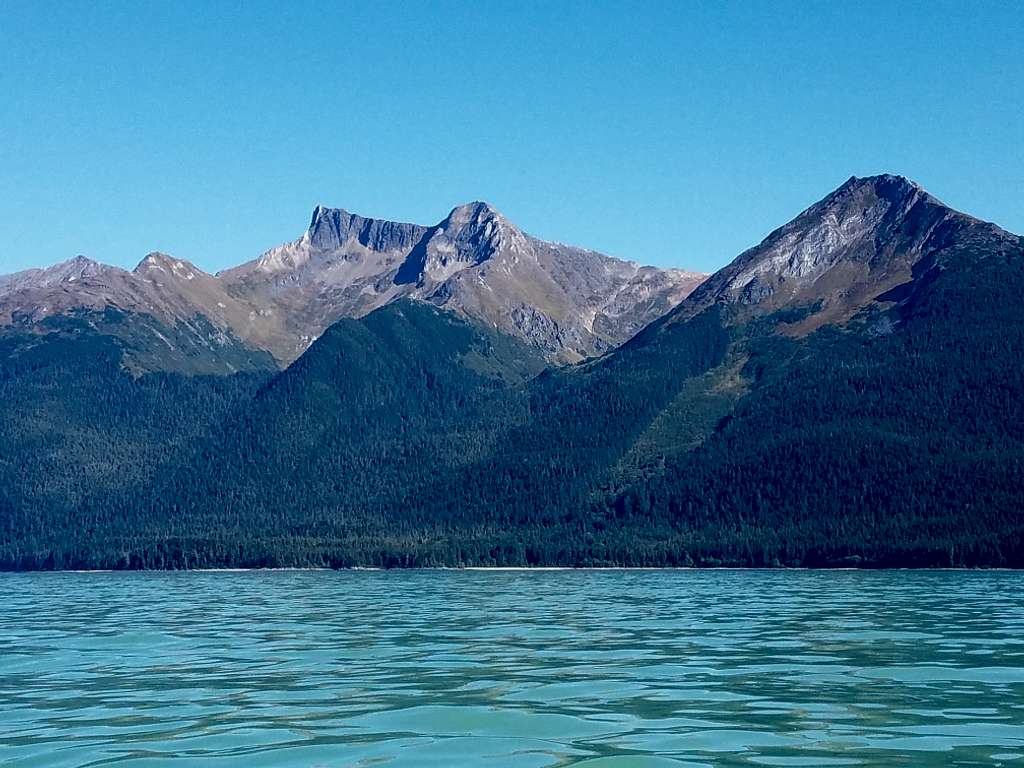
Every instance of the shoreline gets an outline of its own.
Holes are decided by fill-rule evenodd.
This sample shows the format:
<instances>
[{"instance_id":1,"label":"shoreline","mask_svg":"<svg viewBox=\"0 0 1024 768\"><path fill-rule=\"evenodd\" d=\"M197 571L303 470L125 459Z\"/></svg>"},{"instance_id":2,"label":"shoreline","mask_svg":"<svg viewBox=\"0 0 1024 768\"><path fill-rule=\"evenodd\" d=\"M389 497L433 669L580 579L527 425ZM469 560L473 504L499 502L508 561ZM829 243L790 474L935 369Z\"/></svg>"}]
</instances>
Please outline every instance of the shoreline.
<instances>
[{"instance_id":1,"label":"shoreline","mask_svg":"<svg viewBox=\"0 0 1024 768\"><path fill-rule=\"evenodd\" d=\"M901 567L879 568L846 566L824 567L682 566L678 567L666 566L524 566L407 567L389 568L364 566L346 568L312 567L226 568L140 569L66 569L44 570L14 570L0 571L0 576L11 574L183 574L192 573L215 574L330 572L337 573L366 572L486 572L535 573L558 572L713 572L717 571L786 572L894 572L904 571L925 572L1005 572L1024 573L1024 569L1000 567Z\"/></svg>"}]
</instances>

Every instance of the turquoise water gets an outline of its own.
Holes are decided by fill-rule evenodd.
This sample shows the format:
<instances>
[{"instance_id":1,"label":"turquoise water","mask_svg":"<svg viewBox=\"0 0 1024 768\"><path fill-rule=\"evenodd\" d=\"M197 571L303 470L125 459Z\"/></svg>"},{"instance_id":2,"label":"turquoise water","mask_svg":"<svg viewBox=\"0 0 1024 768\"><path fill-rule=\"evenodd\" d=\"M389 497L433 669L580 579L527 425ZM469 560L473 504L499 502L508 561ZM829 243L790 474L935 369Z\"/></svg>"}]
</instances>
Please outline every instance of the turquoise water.
<instances>
[{"instance_id":1,"label":"turquoise water","mask_svg":"<svg viewBox=\"0 0 1024 768\"><path fill-rule=\"evenodd\" d=\"M879 572L687 571L475 572L413 572L98 573L0 575L0 764L7 766L590 766L1024 766L1024 574L991 572Z\"/></svg>"}]
</instances>

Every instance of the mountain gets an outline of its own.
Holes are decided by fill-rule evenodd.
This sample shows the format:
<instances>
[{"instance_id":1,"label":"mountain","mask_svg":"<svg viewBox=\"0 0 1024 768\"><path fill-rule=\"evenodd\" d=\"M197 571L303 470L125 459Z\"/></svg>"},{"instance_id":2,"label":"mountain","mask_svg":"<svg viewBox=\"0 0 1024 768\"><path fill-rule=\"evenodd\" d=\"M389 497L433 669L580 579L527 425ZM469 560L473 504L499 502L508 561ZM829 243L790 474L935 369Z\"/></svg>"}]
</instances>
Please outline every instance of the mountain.
<instances>
[{"instance_id":1,"label":"mountain","mask_svg":"<svg viewBox=\"0 0 1024 768\"><path fill-rule=\"evenodd\" d=\"M1024 239L948 208L903 177L878 176L851 180L719 271L672 310L602 357L542 371L537 346L420 300L402 298L330 326L287 371L226 377L129 376L112 364L91 365L58 336L0 351L0 506L0 567L162 567L296 565L491 565L1024 566L1024 367ZM442 284L479 267L450 233L436 243L389 262L403 286ZM336 263L322 251L297 247L250 271L253 286L293 286L311 263ZM400 252L418 232L359 224L364 240L385 252ZM498 253L513 254L522 247L509 233L491 229Z\"/></svg>"},{"instance_id":2,"label":"mountain","mask_svg":"<svg viewBox=\"0 0 1024 768\"><path fill-rule=\"evenodd\" d=\"M572 362L609 350L679 302L705 277L697 273L642 267L587 250L541 241L526 235L485 202L456 207L440 224L430 227L364 218L339 209L316 208L307 232L295 241L272 249L253 261L212 276L187 261L158 253L149 254L131 273L80 257L52 267L0 277L0 327L58 327L65 315L96 324L124 343L130 366L137 370L173 370L194 373L220 373L285 366L301 355L322 332L341 317L359 317L401 297L425 300L531 344L553 362ZM114 327L98 319L112 307L120 320Z\"/></svg>"},{"instance_id":3,"label":"mountain","mask_svg":"<svg viewBox=\"0 0 1024 768\"><path fill-rule=\"evenodd\" d=\"M747 308L740 314L748 316L795 306L814 306L814 310L791 332L804 333L826 323L844 323L868 304L888 304L905 298L944 268L944 257L974 243L1000 254L1019 245L1019 238L995 226L951 209L903 176L883 175L866 178L851 177L847 182L718 272L672 313L675 319L691 316L711 304L724 303Z\"/></svg>"},{"instance_id":4,"label":"mountain","mask_svg":"<svg viewBox=\"0 0 1024 768\"><path fill-rule=\"evenodd\" d=\"M0 333L27 332L77 334L87 329L115 339L129 367L136 371L175 370L188 373L231 373L277 367L272 356L258 347L244 342L234 331L251 311L227 294L217 279L185 261L154 252L146 257L133 272L99 263L81 256L45 269L33 269L0 278Z\"/></svg>"},{"instance_id":5,"label":"mountain","mask_svg":"<svg viewBox=\"0 0 1024 768\"><path fill-rule=\"evenodd\" d=\"M316 207L308 231L299 239L271 250L252 262L220 274L230 293L269 310L291 329L289 336L306 343L339 317L359 317L400 297L418 298L455 311L529 343L557 362L576 361L611 349L681 301L705 276L698 273L643 267L587 250L544 241L528 236L487 203L477 202L457 207L439 224L429 227L360 217L340 209ZM295 349L275 348L278 358L287 361Z\"/></svg>"},{"instance_id":6,"label":"mountain","mask_svg":"<svg viewBox=\"0 0 1024 768\"><path fill-rule=\"evenodd\" d=\"M163 468L235 409L244 408L265 380L266 372L248 372L226 375L151 373L140 375L123 367L124 348L118 338L83 322L70 329L45 333L16 330L0 336L0 522L9 528L0 537L7 543L29 540L50 528L64 530L67 537L85 537L88 531L87 504L96 493L116 498L129 515L138 489L150 487ZM104 519L94 524L110 533L110 522Z\"/></svg>"},{"instance_id":7,"label":"mountain","mask_svg":"<svg viewBox=\"0 0 1024 768\"><path fill-rule=\"evenodd\" d=\"M739 564L1024 565L1024 514L1019 500L1024 481L1024 368L1024 238L949 208L905 178L885 175L851 180L713 276L677 308L637 336L616 355L641 354L705 331L708 321L719 323L732 339L719 364L653 421L645 438L637 443L642 472L618 486L609 505L619 520L664 518L695 560ZM687 432L701 409L711 410L712 427ZM679 445L687 433L695 438L690 445Z\"/></svg>"},{"instance_id":8,"label":"mountain","mask_svg":"<svg viewBox=\"0 0 1024 768\"><path fill-rule=\"evenodd\" d=\"M470 460L486 443L473 435L494 433L489 425L508 418L507 411L492 407L506 389L536 375L546 363L533 347L423 302L400 300L359 319L343 319L327 330L297 362L281 373L255 372L224 376L151 373L134 377L120 365L120 349L108 335L85 331L73 339L57 334L0 337L0 563L0 567L28 567L37 560L30 543L58 539L70 542L64 553L50 557L51 566L69 557L117 566L123 556L150 567L201 562L210 545L236 547L213 530L238 530L239 525L282 535L286 541L300 528L311 499L320 498L324 507L308 513L313 520L339 513L341 495L360 506L400 491L412 471L425 481L436 468ZM206 544L182 543L198 520L204 521ZM152 551L149 538L158 528L165 542Z\"/></svg>"},{"instance_id":9,"label":"mountain","mask_svg":"<svg viewBox=\"0 0 1024 768\"><path fill-rule=\"evenodd\" d=\"M29 289L42 289L64 283L72 283L78 280L95 277L116 272L113 268L98 263L83 256L78 257L45 269L32 269L0 277L0 296L18 291Z\"/></svg>"}]
</instances>

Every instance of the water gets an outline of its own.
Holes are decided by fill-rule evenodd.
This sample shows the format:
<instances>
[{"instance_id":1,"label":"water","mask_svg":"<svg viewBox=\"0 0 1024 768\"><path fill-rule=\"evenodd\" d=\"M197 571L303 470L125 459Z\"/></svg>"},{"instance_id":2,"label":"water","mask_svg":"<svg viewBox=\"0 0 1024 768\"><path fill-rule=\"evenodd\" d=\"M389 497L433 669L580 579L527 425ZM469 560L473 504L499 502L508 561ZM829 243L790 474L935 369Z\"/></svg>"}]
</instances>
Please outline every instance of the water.
<instances>
[{"instance_id":1,"label":"water","mask_svg":"<svg viewBox=\"0 0 1024 768\"><path fill-rule=\"evenodd\" d=\"M0 575L0 764L7 766L525 766L653 767L690 766L1024 766L1024 574L987 572L767 572L746 571L426 572L324 572L40 574Z\"/></svg>"}]
</instances>

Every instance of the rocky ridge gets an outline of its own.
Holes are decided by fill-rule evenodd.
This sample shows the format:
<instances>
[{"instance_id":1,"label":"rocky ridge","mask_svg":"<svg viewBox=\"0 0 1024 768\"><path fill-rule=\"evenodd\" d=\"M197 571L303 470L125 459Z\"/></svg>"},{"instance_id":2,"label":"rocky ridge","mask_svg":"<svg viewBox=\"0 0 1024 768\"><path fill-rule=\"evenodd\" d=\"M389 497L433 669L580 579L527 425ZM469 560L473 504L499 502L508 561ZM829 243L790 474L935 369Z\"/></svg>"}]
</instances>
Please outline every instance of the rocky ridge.
<instances>
[{"instance_id":1,"label":"rocky ridge","mask_svg":"<svg viewBox=\"0 0 1024 768\"><path fill-rule=\"evenodd\" d=\"M553 362L573 362L612 349L679 302L706 277L701 273L645 267L581 248L543 241L529 236L486 202L475 202L454 208L438 225L426 226L363 217L341 209L316 206L307 231L299 238L271 249L252 261L213 275L184 260L155 252L144 258L132 272L104 265L81 257L49 268L0 277L0 324L29 324L75 310L102 310L108 307L151 315L166 324L187 323L199 316L224 333L258 350L269 351L281 366L292 362L328 327L342 317L360 317L399 298L419 299L455 312L532 344Z\"/></svg>"},{"instance_id":2,"label":"rocky ridge","mask_svg":"<svg viewBox=\"0 0 1024 768\"><path fill-rule=\"evenodd\" d=\"M603 352L619 344L684 298L705 276L699 273L641 266L584 249L544 241L528 236L488 203L476 202L454 208L441 222L432 227L360 217L341 209L316 207L308 230L297 240L272 249L255 260L219 274L231 294L268 309L291 327L290 337L308 342L339 317L359 317L400 297L420 299L460 313L532 344L554 361L570 362ZM295 352L281 350L279 357Z\"/></svg>"}]
</instances>

